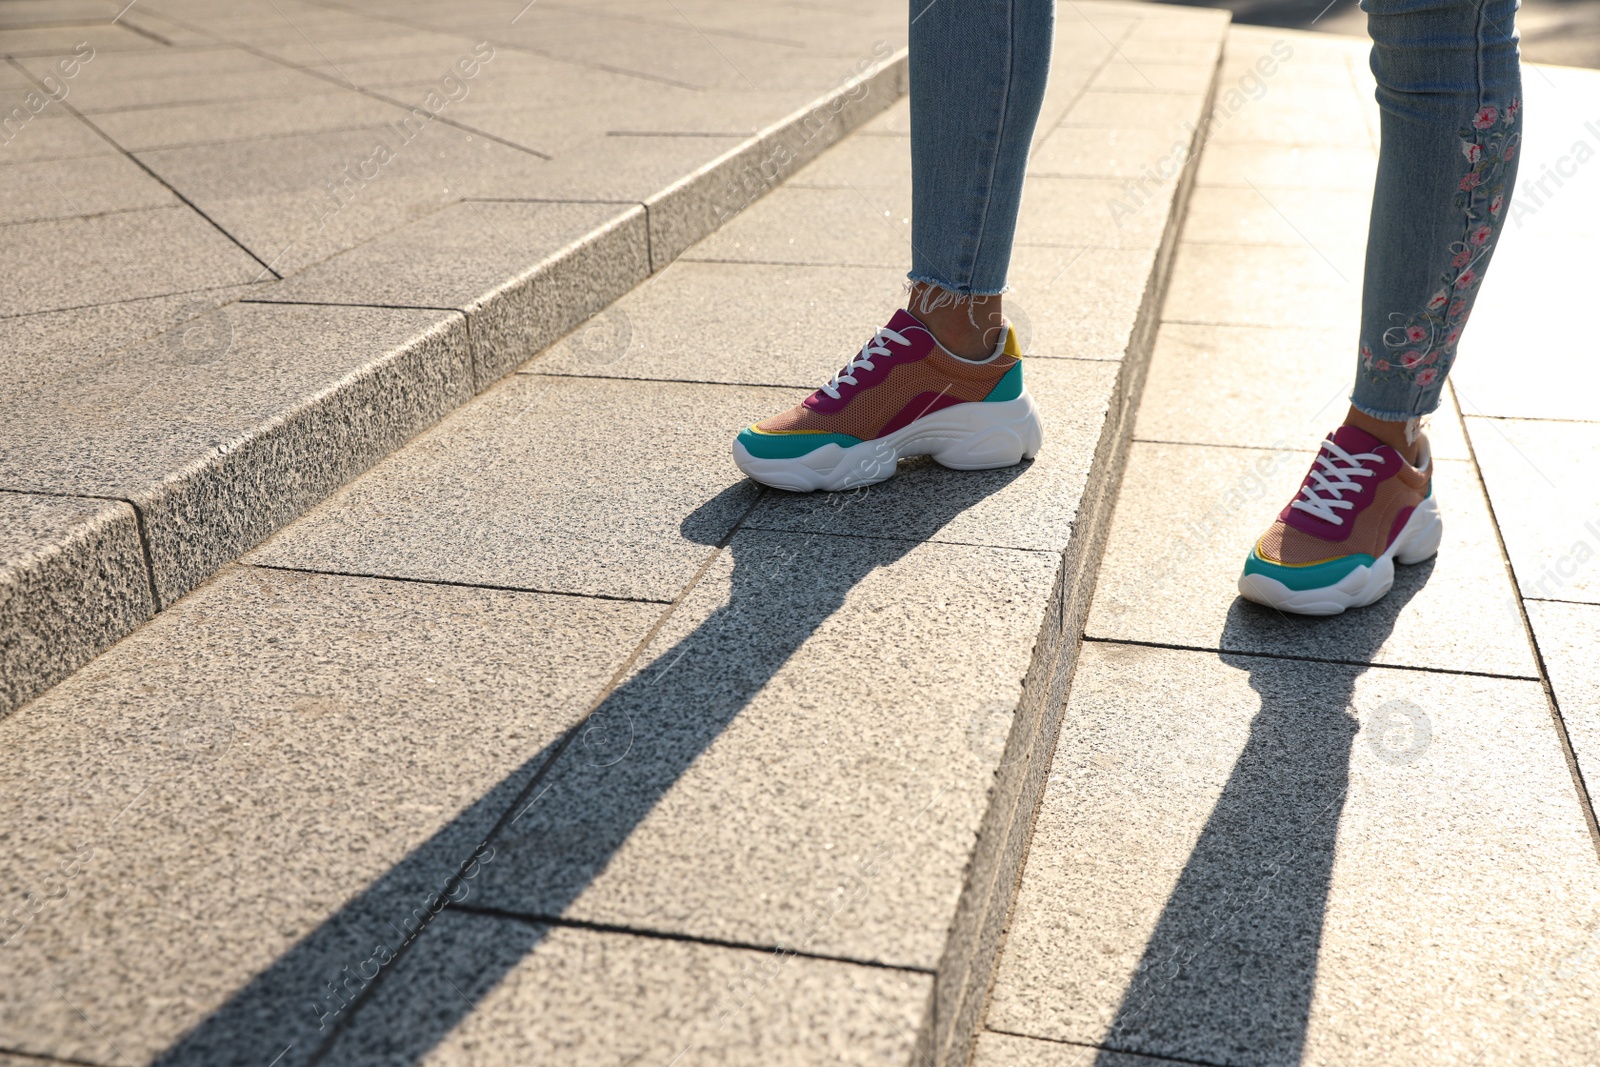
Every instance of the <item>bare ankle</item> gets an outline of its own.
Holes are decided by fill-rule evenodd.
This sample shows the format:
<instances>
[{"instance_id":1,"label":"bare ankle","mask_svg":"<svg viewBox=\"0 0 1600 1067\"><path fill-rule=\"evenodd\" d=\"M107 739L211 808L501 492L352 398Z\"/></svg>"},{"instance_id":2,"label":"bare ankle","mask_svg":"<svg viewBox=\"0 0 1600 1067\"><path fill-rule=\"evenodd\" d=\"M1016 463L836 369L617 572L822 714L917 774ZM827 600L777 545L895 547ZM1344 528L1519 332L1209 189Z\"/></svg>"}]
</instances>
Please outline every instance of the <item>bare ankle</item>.
<instances>
[{"instance_id":1,"label":"bare ankle","mask_svg":"<svg viewBox=\"0 0 1600 1067\"><path fill-rule=\"evenodd\" d=\"M927 327L938 342L950 352L967 359L984 359L993 353L1003 335L1002 297L998 295L979 296L956 293L938 286L918 282L911 284L906 309Z\"/></svg>"},{"instance_id":2,"label":"bare ankle","mask_svg":"<svg viewBox=\"0 0 1600 1067\"><path fill-rule=\"evenodd\" d=\"M1420 418L1396 421L1379 419L1351 406L1343 422L1363 430L1394 448L1409 463L1415 466L1419 460L1424 442Z\"/></svg>"}]
</instances>

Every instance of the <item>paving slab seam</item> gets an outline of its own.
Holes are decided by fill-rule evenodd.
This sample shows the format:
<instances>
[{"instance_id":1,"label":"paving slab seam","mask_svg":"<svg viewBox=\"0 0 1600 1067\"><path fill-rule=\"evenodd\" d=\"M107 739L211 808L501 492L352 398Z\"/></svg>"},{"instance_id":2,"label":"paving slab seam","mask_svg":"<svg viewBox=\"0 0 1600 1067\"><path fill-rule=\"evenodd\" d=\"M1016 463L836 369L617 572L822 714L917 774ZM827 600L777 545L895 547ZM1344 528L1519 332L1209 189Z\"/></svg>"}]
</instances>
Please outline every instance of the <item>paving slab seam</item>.
<instances>
[{"instance_id":1,"label":"paving slab seam","mask_svg":"<svg viewBox=\"0 0 1600 1067\"><path fill-rule=\"evenodd\" d=\"M1146 1051L1131 1051L1104 1045L1073 1041L1050 1036L1025 1033L993 1027L985 1027L986 1032L1022 1038L1054 1045L1096 1052L1105 1052L1158 1062L1166 1062L1190 1065L1194 1067L1236 1067L1236 1065L1215 1061L1170 1056Z\"/></svg>"},{"instance_id":2,"label":"paving slab seam","mask_svg":"<svg viewBox=\"0 0 1600 1067\"><path fill-rule=\"evenodd\" d=\"M1118 375L1114 414L1105 420L1071 543L1064 553L1053 611L1045 623L1052 648L1047 694L1031 718L1019 712L1005 744L1011 767L1018 767L1010 797L1005 797L1005 772L1000 773L968 872L981 872L986 860L994 867L986 884L975 887L969 875L939 970L941 978L955 968L945 964L967 955L953 998L937 978L930 1028L936 1064L964 1067L972 1062L993 991L1006 936L1017 901L1032 834L1041 806L1089 611L1117 497L1132 442L1134 424L1203 151L1205 123L1195 125L1182 170L1173 184L1168 216ZM1209 115L1214 107L1225 49L1220 47L1199 115ZM978 912L971 931L962 930L963 912L972 907ZM944 1021L939 1008L953 999ZM968 901L975 888L980 900Z\"/></svg>"},{"instance_id":3,"label":"paving slab seam","mask_svg":"<svg viewBox=\"0 0 1600 1067\"><path fill-rule=\"evenodd\" d=\"M1487 672L1399 663L1383 663L1364 660L1353 660L1261 651L1214 647L1124 638L1094 636L1085 634L1083 640L1089 643L1194 652L1265 659L1378 669L1396 670L1461 677L1476 677L1519 682L1538 681L1537 676Z\"/></svg>"},{"instance_id":4,"label":"paving slab seam","mask_svg":"<svg viewBox=\"0 0 1600 1067\"><path fill-rule=\"evenodd\" d=\"M906 52L903 48L877 60L832 88L814 94L808 103L760 130L717 158L642 201L627 201L643 213L643 274L634 284L665 266L685 247L709 233L772 190L807 162L906 93ZM524 288L538 285L558 290L552 295L558 307L542 309L535 321L559 328L575 309L559 306L562 301L592 301L594 288L571 274L616 274L626 249L625 219L614 219L548 256L513 282ZM465 318L473 394L529 358L524 356L508 366L486 368L478 357L482 328L472 311L481 309L484 297L471 309L451 308ZM753 190L743 181L739 201L712 209L708 191L751 176L760 166L759 181ZM173 189L179 201L264 267L262 278L280 278L276 271ZM161 590L164 584L157 570L146 516L140 515L140 529L151 586ZM72 108L70 113L91 127L96 135L153 176L165 188L172 189L106 133ZM257 541L304 511L313 501L305 501L260 533ZM340 380L332 394L320 398L329 409L341 405L348 380ZM408 363L409 351L393 351L384 366ZM390 442L362 466L362 470L405 441ZM771 152L775 160L782 151L782 161L771 174L760 156ZM50 686L41 684L33 686L16 706L31 700ZM251 546L246 544L214 563L207 574ZM434 397L453 408L469 398ZM526 344L535 357L547 347L546 343ZM414 426L403 436L406 441L426 426ZM165 596L157 606L159 612L175 596ZM252 299L249 304L295 303ZM319 499L332 492L336 485L322 488ZM361 472L347 471L339 484ZM9 714L15 706L4 706L0 714ZM257 425L252 433L257 437L265 428ZM326 306L362 306L366 304L330 304ZM445 413L442 409L428 423L434 422ZM272 422L280 423L285 415L281 412ZM294 406L304 408L304 397ZM583 315L572 327L582 326ZM218 545L206 550L215 555ZM658 244L658 231L666 244Z\"/></svg>"},{"instance_id":5,"label":"paving slab seam","mask_svg":"<svg viewBox=\"0 0 1600 1067\"><path fill-rule=\"evenodd\" d=\"M60 101L61 107L110 145L127 160L164 188L176 199L259 264L267 274L276 279L283 277L217 221L196 205L193 201L141 160L132 152L126 149L63 97ZM49 95L50 91L31 71L11 60L11 65L25 76L39 89Z\"/></svg>"},{"instance_id":6,"label":"paving slab seam","mask_svg":"<svg viewBox=\"0 0 1600 1067\"><path fill-rule=\"evenodd\" d=\"M254 568L333 577L342 577L469 589L481 589L517 593L530 593L548 596L563 596L631 603L667 605L673 601L644 597L633 597L611 594L576 592L572 591L442 579L293 566L267 563L239 564Z\"/></svg>"},{"instance_id":7,"label":"paving slab seam","mask_svg":"<svg viewBox=\"0 0 1600 1067\"><path fill-rule=\"evenodd\" d=\"M565 730L537 769L482 837L481 843L463 859L436 899L446 899L465 881L481 850L524 814L543 795L537 790L606 699L622 682L678 608L699 583L766 495L764 490L757 494L724 537L714 546L671 604L667 605L572 726ZM309 1059L309 1067L319 1065L366 1007L376 999L385 979L398 969L391 965L382 969L377 977L362 989L345 1009ZM397 963L421 937L411 937L393 955ZM443 910L428 913L425 925Z\"/></svg>"},{"instance_id":8,"label":"paving slab seam","mask_svg":"<svg viewBox=\"0 0 1600 1067\"><path fill-rule=\"evenodd\" d=\"M42 1055L28 1052L24 1050L0 1047L0 1055L11 1057L31 1063L47 1065L69 1065L69 1067L116 1067L116 1064L106 1064L95 1061Z\"/></svg>"},{"instance_id":9,"label":"paving slab seam","mask_svg":"<svg viewBox=\"0 0 1600 1067\"><path fill-rule=\"evenodd\" d=\"M532 925L560 927L604 934L616 934L791 957L841 963L868 968L931 976L936 973L931 969L858 957L798 950L780 943L754 943L679 933L623 924L605 923L475 905L447 903L447 910L489 918L505 919Z\"/></svg>"},{"instance_id":10,"label":"paving slab seam","mask_svg":"<svg viewBox=\"0 0 1600 1067\"><path fill-rule=\"evenodd\" d=\"M1551 718L1596 854L1600 859L1600 820L1596 814L1593 797L1584 776L1553 686L1545 657L1528 612L1494 504L1477 458L1477 453L1466 423L1454 385L1450 383L1452 398L1456 400L1457 412L1480 491L1483 495L1506 576L1512 587L1515 605L1538 670L1538 681L1545 695Z\"/></svg>"}]
</instances>

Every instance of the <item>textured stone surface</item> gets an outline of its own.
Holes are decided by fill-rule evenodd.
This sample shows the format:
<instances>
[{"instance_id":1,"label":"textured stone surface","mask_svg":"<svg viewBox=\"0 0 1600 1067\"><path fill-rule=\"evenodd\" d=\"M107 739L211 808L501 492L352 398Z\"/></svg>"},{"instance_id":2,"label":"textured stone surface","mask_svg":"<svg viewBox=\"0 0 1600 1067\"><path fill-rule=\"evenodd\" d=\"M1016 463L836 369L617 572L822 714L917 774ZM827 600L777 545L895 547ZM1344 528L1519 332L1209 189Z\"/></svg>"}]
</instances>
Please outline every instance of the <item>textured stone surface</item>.
<instances>
[{"instance_id":1,"label":"textured stone surface","mask_svg":"<svg viewBox=\"0 0 1600 1067\"><path fill-rule=\"evenodd\" d=\"M1134 434L1140 439L1167 442L1272 448L1313 449L1345 416L1356 359L1350 330L1308 332L1297 327L1240 327L1166 323L1157 337ZM1453 400L1447 390L1427 429L1434 458L1464 460L1470 456ZM1270 371L1263 374L1263 360L1270 362Z\"/></svg>"},{"instance_id":2,"label":"textured stone surface","mask_svg":"<svg viewBox=\"0 0 1600 1067\"><path fill-rule=\"evenodd\" d=\"M510 919L448 913L433 926L323 1062L333 1065L460 1065L494 1063L536 1063L562 1067L633 1063L812 1064L876 1065L911 1063L915 1037L933 986L931 976L758 951L538 925Z\"/></svg>"},{"instance_id":3,"label":"textured stone surface","mask_svg":"<svg viewBox=\"0 0 1600 1067\"><path fill-rule=\"evenodd\" d=\"M1157 310L1151 284L1155 276L1157 249L1153 245L1134 249L1082 248L1020 244L1014 248L1009 273L1010 292L1006 295L1005 312L1017 328L1025 352L1034 356L1121 361L1132 343L1146 343L1136 335L1143 315L1152 320Z\"/></svg>"},{"instance_id":4,"label":"textured stone surface","mask_svg":"<svg viewBox=\"0 0 1600 1067\"><path fill-rule=\"evenodd\" d=\"M1485 485L1523 597L1600 603L1600 483L1594 475L1600 458L1600 424L1477 418L1469 415L1466 422Z\"/></svg>"},{"instance_id":5,"label":"textured stone surface","mask_svg":"<svg viewBox=\"0 0 1600 1067\"><path fill-rule=\"evenodd\" d=\"M910 263L910 218L882 210L860 192L847 188L778 188L767 195L757 211L746 211L683 255L685 260L898 267L903 270Z\"/></svg>"},{"instance_id":6,"label":"textured stone surface","mask_svg":"<svg viewBox=\"0 0 1600 1067\"><path fill-rule=\"evenodd\" d=\"M1526 606L1543 663L1548 673L1556 704L1566 728L1579 767L1592 799L1600 779L1600 671L1594 652L1600 645L1600 605L1528 601Z\"/></svg>"},{"instance_id":7,"label":"textured stone surface","mask_svg":"<svg viewBox=\"0 0 1600 1067\"><path fill-rule=\"evenodd\" d=\"M0 225L178 205L172 193L124 156L93 156L89 157L0 166Z\"/></svg>"},{"instance_id":8,"label":"textured stone surface","mask_svg":"<svg viewBox=\"0 0 1600 1067\"><path fill-rule=\"evenodd\" d=\"M1175 135L1163 129L1061 126L1051 131L1029 162L1029 173L1035 176L1055 176L1130 179L1138 178L1147 168L1154 174L1164 160L1180 161L1193 139L1184 130Z\"/></svg>"},{"instance_id":9,"label":"textured stone surface","mask_svg":"<svg viewBox=\"0 0 1600 1067\"><path fill-rule=\"evenodd\" d=\"M0 715L6 714L89 660L152 613L150 589L133 510L126 503L0 492Z\"/></svg>"},{"instance_id":10,"label":"textured stone surface","mask_svg":"<svg viewBox=\"0 0 1600 1067\"><path fill-rule=\"evenodd\" d=\"M1114 179L1031 176L1027 180L1017 227L1028 243L1132 249L1150 248L1158 244L1167 225L1175 187L1172 182L1146 186L1150 199L1136 203L1126 193L1126 181Z\"/></svg>"},{"instance_id":11,"label":"textured stone surface","mask_svg":"<svg viewBox=\"0 0 1600 1067\"><path fill-rule=\"evenodd\" d=\"M1444 541L1434 560L1396 568L1395 588L1376 604L1329 618L1286 616L1244 600L1237 595L1236 580L1250 548L1293 494L1311 462L1311 453L1135 443L1124 477L1086 633L1094 637L1236 651L1536 677L1536 670L1478 482L1467 463L1439 462L1434 484L1444 519Z\"/></svg>"},{"instance_id":12,"label":"textured stone surface","mask_svg":"<svg viewBox=\"0 0 1600 1067\"><path fill-rule=\"evenodd\" d=\"M250 286L237 286L33 314L7 319L0 333L0 380L5 381L13 397L24 398L55 381L63 373L111 355L127 345L189 322L208 311L248 294Z\"/></svg>"},{"instance_id":13,"label":"textured stone surface","mask_svg":"<svg viewBox=\"0 0 1600 1067\"><path fill-rule=\"evenodd\" d=\"M637 206L593 204L463 203L452 206L286 279L259 298L272 301L457 308L471 319L475 379L480 390L622 294L649 274L644 210Z\"/></svg>"},{"instance_id":14,"label":"textured stone surface","mask_svg":"<svg viewBox=\"0 0 1600 1067\"><path fill-rule=\"evenodd\" d=\"M369 128L402 119L408 113L398 106L325 84L303 96L221 101L206 101L95 114L94 123L123 147L134 152L168 148L270 138L321 131ZM336 167L326 177L335 177Z\"/></svg>"},{"instance_id":15,"label":"textured stone surface","mask_svg":"<svg viewBox=\"0 0 1600 1067\"><path fill-rule=\"evenodd\" d=\"M1044 443L1037 458L1011 468L979 472L951 471L927 459L905 460L895 478L877 485L843 493L792 494L774 491L766 496L746 520L748 527L818 533L902 538L1058 552L1079 535L1078 514L1103 435L1119 409L1118 366L1105 361L1035 360L1024 363L1024 380L1039 409L1044 428Z\"/></svg>"},{"instance_id":16,"label":"textured stone surface","mask_svg":"<svg viewBox=\"0 0 1600 1067\"><path fill-rule=\"evenodd\" d=\"M566 917L930 969L939 963L990 788L1059 563L1055 554L860 538L741 531L665 624L629 679L605 700L580 744L560 756L541 798L521 824L496 837L496 866L485 874L485 904L518 912Z\"/></svg>"},{"instance_id":17,"label":"textured stone surface","mask_svg":"<svg viewBox=\"0 0 1600 1067\"><path fill-rule=\"evenodd\" d=\"M154 339L128 347L113 359L79 368L0 408L8 431L0 439L0 488L123 497L140 507L153 564L158 606L163 606L472 395L465 323L451 312L243 304L224 307Z\"/></svg>"},{"instance_id":18,"label":"textured stone surface","mask_svg":"<svg viewBox=\"0 0 1600 1067\"><path fill-rule=\"evenodd\" d=\"M1196 183L1201 186L1255 187L1270 192L1317 190L1342 191L1361 194L1370 200L1375 176L1377 154L1365 143L1335 146L1319 145L1281 146L1274 143L1208 144L1200 159ZM1274 202L1281 202L1281 196L1273 196Z\"/></svg>"},{"instance_id":19,"label":"textured stone surface","mask_svg":"<svg viewBox=\"0 0 1600 1067\"><path fill-rule=\"evenodd\" d=\"M1539 684L1094 643L1082 653L991 1006L989 1025L1009 1031L1216 1064L1520 1063L1525 1049L1543 1049L1553 1062L1585 1062L1597 1052L1592 1024L1600 994L1580 961L1595 951L1600 875Z\"/></svg>"},{"instance_id":20,"label":"textured stone surface","mask_svg":"<svg viewBox=\"0 0 1600 1067\"><path fill-rule=\"evenodd\" d=\"M267 276L258 263L188 207L172 207L82 218L60 219L7 226L6 240L0 243L0 276L28 279L28 284L0 291L0 315L12 316L248 283Z\"/></svg>"},{"instance_id":21,"label":"textured stone surface","mask_svg":"<svg viewBox=\"0 0 1600 1067\"><path fill-rule=\"evenodd\" d=\"M162 1063L260 1067L288 1047L278 1065L303 1064L317 1048L319 1014L336 1010L324 983L359 980L378 942L399 948L400 933L468 858L540 763L648 629L659 608L593 600L291 574L246 568L231 570L1 725L6 750L0 816L10 858L1 877L10 901L36 900L6 916L8 949L0 958L0 1043L9 1049L92 1062L146 1063L171 1046ZM473 901L482 864L451 895Z\"/></svg>"},{"instance_id":22,"label":"textured stone surface","mask_svg":"<svg viewBox=\"0 0 1600 1067\"><path fill-rule=\"evenodd\" d=\"M14 133L0 150L0 159L7 163L22 163L35 161L115 155L118 150L83 122L71 116L54 104L47 104L34 119L19 128L13 127ZM24 96L33 84L29 81L26 88L19 86Z\"/></svg>"},{"instance_id":23,"label":"textured stone surface","mask_svg":"<svg viewBox=\"0 0 1600 1067\"><path fill-rule=\"evenodd\" d=\"M1294 308L1297 321L1306 330L1340 329L1354 330L1359 322L1363 255L1359 246L1319 250L1304 244L1294 247L1185 243L1178 250L1170 291L1161 313L1164 321L1282 327L1285 308Z\"/></svg>"},{"instance_id":24,"label":"textured stone surface","mask_svg":"<svg viewBox=\"0 0 1600 1067\"><path fill-rule=\"evenodd\" d=\"M1241 245L1276 245L1294 248L1309 247L1341 263L1353 253L1364 253L1372 188L1346 191L1296 188L1265 188L1258 184L1254 187L1202 186L1195 189L1184 233L1187 242ZM1351 278L1359 283L1359 274Z\"/></svg>"},{"instance_id":25,"label":"textured stone surface","mask_svg":"<svg viewBox=\"0 0 1600 1067\"><path fill-rule=\"evenodd\" d=\"M1097 1067L1162 1067L1172 1061L1122 1053L1107 1052L1080 1044L1070 1044L989 1031L978 1035L972 1067L1090 1067L1091 1063Z\"/></svg>"},{"instance_id":26,"label":"textured stone surface","mask_svg":"<svg viewBox=\"0 0 1600 1067\"><path fill-rule=\"evenodd\" d=\"M293 273L467 197L542 197L540 175L546 163L541 158L436 121L411 125L315 132L264 139L145 151L138 158L280 274Z\"/></svg>"},{"instance_id":27,"label":"textured stone surface","mask_svg":"<svg viewBox=\"0 0 1600 1067\"><path fill-rule=\"evenodd\" d=\"M779 391L520 375L488 394L351 485L249 557L253 562L326 571L384 575L604 596L672 601L759 495L732 463L728 444L737 429L783 408L785 399Z\"/></svg>"},{"instance_id":28,"label":"textured stone surface","mask_svg":"<svg viewBox=\"0 0 1600 1067\"><path fill-rule=\"evenodd\" d=\"M842 367L904 301L902 269L683 262L657 274L523 368L537 373L660 379L815 388Z\"/></svg>"}]
</instances>

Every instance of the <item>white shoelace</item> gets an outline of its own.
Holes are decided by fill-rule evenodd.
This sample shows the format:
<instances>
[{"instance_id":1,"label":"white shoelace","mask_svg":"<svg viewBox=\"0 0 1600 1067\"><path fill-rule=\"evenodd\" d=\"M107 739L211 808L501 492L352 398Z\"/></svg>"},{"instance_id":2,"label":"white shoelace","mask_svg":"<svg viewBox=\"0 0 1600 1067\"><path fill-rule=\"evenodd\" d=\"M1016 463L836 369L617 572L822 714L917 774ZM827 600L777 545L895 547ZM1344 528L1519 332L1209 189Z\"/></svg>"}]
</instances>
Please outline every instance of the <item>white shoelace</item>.
<instances>
[{"instance_id":1,"label":"white shoelace","mask_svg":"<svg viewBox=\"0 0 1600 1067\"><path fill-rule=\"evenodd\" d=\"M884 342L889 339L902 346L910 343L903 335L885 326L880 328L855 356L820 390L836 401L840 396L838 388L841 384L858 385L854 373L857 369L874 370L873 357L890 355L891 351Z\"/></svg>"},{"instance_id":2,"label":"white shoelace","mask_svg":"<svg viewBox=\"0 0 1600 1067\"><path fill-rule=\"evenodd\" d=\"M1356 502L1342 498L1345 491L1359 493L1366 487L1355 481L1355 477L1369 477L1375 474L1374 470L1362 465L1363 461L1382 464L1382 457L1373 453L1350 454L1328 438L1323 443L1307 484L1300 491L1304 498L1294 500L1290 506L1342 527L1344 520L1334 509L1353 509Z\"/></svg>"}]
</instances>

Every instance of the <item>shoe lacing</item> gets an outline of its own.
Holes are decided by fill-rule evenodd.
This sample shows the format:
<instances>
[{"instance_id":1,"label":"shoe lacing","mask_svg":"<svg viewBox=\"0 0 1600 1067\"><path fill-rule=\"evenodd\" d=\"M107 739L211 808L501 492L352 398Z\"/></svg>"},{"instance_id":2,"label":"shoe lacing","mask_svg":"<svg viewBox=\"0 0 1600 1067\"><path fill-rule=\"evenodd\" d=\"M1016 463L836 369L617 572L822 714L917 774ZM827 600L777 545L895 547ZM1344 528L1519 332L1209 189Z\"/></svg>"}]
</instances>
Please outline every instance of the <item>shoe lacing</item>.
<instances>
[{"instance_id":1,"label":"shoe lacing","mask_svg":"<svg viewBox=\"0 0 1600 1067\"><path fill-rule=\"evenodd\" d=\"M890 355L891 351L885 343L888 339L900 345L909 344L908 339L898 332L886 326L879 329L871 339L862 348L821 390L835 401L841 397L838 388L841 384L858 385L854 373L856 369L874 370L873 357Z\"/></svg>"},{"instance_id":2,"label":"shoe lacing","mask_svg":"<svg viewBox=\"0 0 1600 1067\"><path fill-rule=\"evenodd\" d=\"M1326 439L1306 482L1299 491L1304 498L1294 500L1290 506L1341 527L1345 521L1334 509L1353 510L1356 501L1344 499L1343 494L1347 491L1359 494L1366 486L1353 480L1358 477L1370 477L1378 472L1363 465L1364 460L1381 465L1383 458L1375 453L1349 454L1332 440Z\"/></svg>"}]
</instances>

